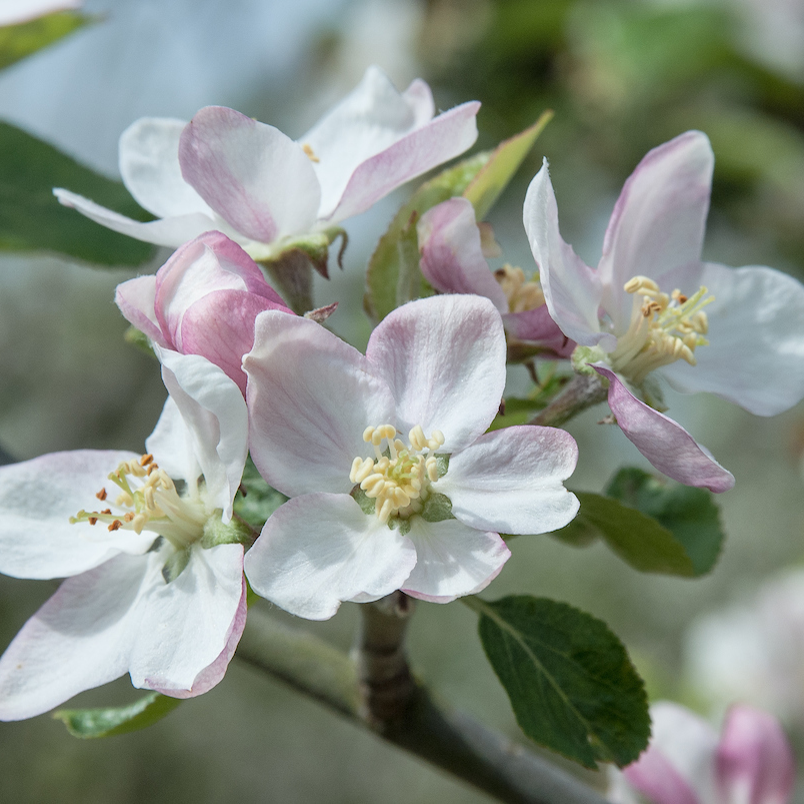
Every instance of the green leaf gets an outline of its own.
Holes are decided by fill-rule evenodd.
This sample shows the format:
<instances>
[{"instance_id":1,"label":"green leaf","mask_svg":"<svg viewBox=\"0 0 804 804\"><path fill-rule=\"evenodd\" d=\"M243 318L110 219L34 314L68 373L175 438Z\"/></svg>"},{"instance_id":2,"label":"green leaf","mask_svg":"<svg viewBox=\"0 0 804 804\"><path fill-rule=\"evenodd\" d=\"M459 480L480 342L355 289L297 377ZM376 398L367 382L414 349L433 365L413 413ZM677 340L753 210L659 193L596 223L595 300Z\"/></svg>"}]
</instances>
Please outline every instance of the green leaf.
<instances>
[{"instance_id":1,"label":"green leaf","mask_svg":"<svg viewBox=\"0 0 804 804\"><path fill-rule=\"evenodd\" d=\"M551 535L579 546L586 546L597 537L602 539L625 561L639 571L653 573L663 573L691 577L697 574L694 565L683 544L675 538L672 532L650 516L615 499L588 492L575 492L581 503L580 512L569 525Z\"/></svg>"},{"instance_id":2,"label":"green leaf","mask_svg":"<svg viewBox=\"0 0 804 804\"><path fill-rule=\"evenodd\" d=\"M566 604L528 596L509 596L494 602L485 602L476 597L463 600L480 615L479 633L485 651L511 702L517 721L525 734L536 742L592 768L601 760L624 766L635 760L647 743L650 732L647 698L643 684L620 641L603 622Z\"/></svg>"},{"instance_id":3,"label":"green leaf","mask_svg":"<svg viewBox=\"0 0 804 804\"><path fill-rule=\"evenodd\" d=\"M721 552L725 536L720 520L719 510L709 490L672 483L662 478L658 478L638 468L624 468L617 473L605 490L606 494L625 503L654 518L675 537L684 548L692 564L696 577L708 573L715 565Z\"/></svg>"},{"instance_id":4,"label":"green leaf","mask_svg":"<svg viewBox=\"0 0 804 804\"><path fill-rule=\"evenodd\" d=\"M26 252L47 251L103 266L137 266L150 259L156 250L153 246L114 232L59 204L52 192L53 187L63 187L92 199L102 205L138 220L147 220L148 216L133 200L122 184L104 177L81 165L52 146L9 124L0 123L0 250Z\"/></svg>"},{"instance_id":5,"label":"green leaf","mask_svg":"<svg viewBox=\"0 0 804 804\"><path fill-rule=\"evenodd\" d=\"M253 462L249 456L246 463L240 487L234 502L234 512L252 527L259 530L271 514L282 504L287 501L286 497L268 485L260 475Z\"/></svg>"},{"instance_id":6,"label":"green leaf","mask_svg":"<svg viewBox=\"0 0 804 804\"><path fill-rule=\"evenodd\" d=\"M420 296L425 283L419 269L419 251L416 224L424 212L449 198L462 195L473 203L478 221L482 220L509 182L541 132L552 116L552 112L544 112L536 123L513 137L502 142L492 151L482 152L464 160L421 185L411 198L398 212L370 258L367 276L367 289L364 304L367 313L377 322L401 304Z\"/></svg>"},{"instance_id":7,"label":"green leaf","mask_svg":"<svg viewBox=\"0 0 804 804\"><path fill-rule=\"evenodd\" d=\"M167 715L181 703L180 699L169 697L156 692L152 692L128 706L118 707L70 710L58 710L52 716L63 722L71 735L85 739L107 737L139 730L152 725Z\"/></svg>"},{"instance_id":8,"label":"green leaf","mask_svg":"<svg viewBox=\"0 0 804 804\"><path fill-rule=\"evenodd\" d=\"M0 70L5 68L25 57L47 46L78 29L100 18L70 10L51 13L19 24L0 27Z\"/></svg>"},{"instance_id":9,"label":"green leaf","mask_svg":"<svg viewBox=\"0 0 804 804\"><path fill-rule=\"evenodd\" d=\"M462 193L490 157L490 152L482 152L445 170L419 187L408 202L399 210L370 258L367 276L367 290L364 302L365 310L375 321L379 321L399 305L401 296L410 293L414 278L421 276L418 265L419 260L416 224L421 214L439 203Z\"/></svg>"},{"instance_id":10,"label":"green leaf","mask_svg":"<svg viewBox=\"0 0 804 804\"><path fill-rule=\"evenodd\" d=\"M553 116L553 112L547 109L534 124L518 134L502 142L492 153L488 161L477 174L462 194L474 205L477 220L483 220L512 178L542 132Z\"/></svg>"}]
</instances>

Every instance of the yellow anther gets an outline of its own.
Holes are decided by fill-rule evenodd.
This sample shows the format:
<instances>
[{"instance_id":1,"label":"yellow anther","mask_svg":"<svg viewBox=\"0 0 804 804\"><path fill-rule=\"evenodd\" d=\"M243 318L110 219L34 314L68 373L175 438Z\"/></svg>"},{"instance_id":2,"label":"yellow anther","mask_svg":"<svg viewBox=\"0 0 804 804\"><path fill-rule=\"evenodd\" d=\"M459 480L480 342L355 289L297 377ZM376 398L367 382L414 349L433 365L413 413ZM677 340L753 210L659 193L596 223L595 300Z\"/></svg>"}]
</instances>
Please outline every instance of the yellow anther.
<instances>
[{"instance_id":1,"label":"yellow anther","mask_svg":"<svg viewBox=\"0 0 804 804\"><path fill-rule=\"evenodd\" d=\"M302 144L302 149L311 161L315 163L319 163L320 159L316 156L312 148L308 143Z\"/></svg>"},{"instance_id":2,"label":"yellow anther","mask_svg":"<svg viewBox=\"0 0 804 804\"><path fill-rule=\"evenodd\" d=\"M363 433L363 438L364 442L372 442L372 438L375 428L371 426L366 427Z\"/></svg>"},{"instance_id":3,"label":"yellow anther","mask_svg":"<svg viewBox=\"0 0 804 804\"><path fill-rule=\"evenodd\" d=\"M524 273L521 268L506 265L494 272L494 277L500 285L507 299L510 312L522 312L540 307L545 303L543 291L538 281L526 281Z\"/></svg>"}]
</instances>

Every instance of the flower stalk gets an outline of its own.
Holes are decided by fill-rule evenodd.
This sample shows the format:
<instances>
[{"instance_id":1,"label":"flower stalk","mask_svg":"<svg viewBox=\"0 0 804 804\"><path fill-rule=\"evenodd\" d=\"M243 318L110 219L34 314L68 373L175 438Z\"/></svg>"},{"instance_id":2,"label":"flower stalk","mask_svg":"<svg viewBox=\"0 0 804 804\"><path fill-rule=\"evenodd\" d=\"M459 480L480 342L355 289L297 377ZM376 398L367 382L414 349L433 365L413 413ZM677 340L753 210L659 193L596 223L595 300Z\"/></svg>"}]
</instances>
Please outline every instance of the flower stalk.
<instances>
[{"instance_id":1,"label":"flower stalk","mask_svg":"<svg viewBox=\"0 0 804 804\"><path fill-rule=\"evenodd\" d=\"M551 403L527 423L532 425L558 427L588 408L605 401L607 397L607 390L601 377L596 374L576 374L563 390Z\"/></svg>"}]
</instances>

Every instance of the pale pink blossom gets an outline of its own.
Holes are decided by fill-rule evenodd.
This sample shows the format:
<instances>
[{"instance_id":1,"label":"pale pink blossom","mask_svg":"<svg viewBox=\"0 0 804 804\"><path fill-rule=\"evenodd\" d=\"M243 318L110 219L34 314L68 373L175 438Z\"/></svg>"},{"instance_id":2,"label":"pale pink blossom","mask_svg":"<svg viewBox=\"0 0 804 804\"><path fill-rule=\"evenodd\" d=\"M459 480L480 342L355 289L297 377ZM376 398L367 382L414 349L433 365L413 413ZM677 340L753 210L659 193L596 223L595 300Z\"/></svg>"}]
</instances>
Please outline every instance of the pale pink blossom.
<instances>
[{"instance_id":1,"label":"pale pink blossom","mask_svg":"<svg viewBox=\"0 0 804 804\"><path fill-rule=\"evenodd\" d=\"M272 309L292 314L281 298L265 280L260 269L241 247L219 232L207 232L179 248L155 275L138 277L117 286L115 301L125 317L159 346L185 354L202 355L219 367L245 392L246 377L241 368L242 357L253 347L255 318L261 312Z\"/></svg>"},{"instance_id":2,"label":"pale pink blossom","mask_svg":"<svg viewBox=\"0 0 804 804\"><path fill-rule=\"evenodd\" d=\"M506 331L515 339L528 342L540 348L549 355L567 358L576 346L558 327L549 314L537 276L527 281L523 270L506 265L492 273L487 261L480 228L476 221L473 205L466 199L457 196L433 207L423 214L418 224L418 238L421 255L420 266L423 275L434 288L443 293L473 293L490 299L502 316Z\"/></svg>"},{"instance_id":3,"label":"pale pink blossom","mask_svg":"<svg viewBox=\"0 0 804 804\"><path fill-rule=\"evenodd\" d=\"M622 771L611 770L608 798L614 804L639 804L643 801L653 804L787 804L791 796L795 775L795 765L791 747L779 723L767 713L746 705L734 705L727 712L720 736L707 722L684 707L670 702L659 702L651 706L652 734L650 744L637 760Z\"/></svg>"},{"instance_id":4,"label":"pale pink blossom","mask_svg":"<svg viewBox=\"0 0 804 804\"><path fill-rule=\"evenodd\" d=\"M567 336L579 344L573 359L593 368L609 381L608 402L623 432L656 468L680 482L721 492L733 486L734 478L675 421L663 414L661 380L682 392L710 391L759 415L770 416L789 408L804 396L804 286L792 277L766 267L729 268L700 260L715 160L706 135L692 130L649 152L624 185L608 226L597 270L586 265L560 237L556 201L545 164L529 186L524 208L524 221L551 316Z\"/></svg>"},{"instance_id":5,"label":"pale pink blossom","mask_svg":"<svg viewBox=\"0 0 804 804\"><path fill-rule=\"evenodd\" d=\"M137 202L159 219L148 223L134 221L60 187L54 191L60 201L107 227L147 242L174 248L208 230L220 230L244 247L254 259L271 259L297 241L338 226L342 221L364 211L397 187L465 151L476 139L477 102L465 103L437 116L432 95L427 83L417 79L401 94L379 68L370 67L358 87L296 142L278 130L228 108L210 106L199 111L188 124L176 119L144 118L129 126L120 139L120 169L123 181Z\"/></svg>"},{"instance_id":6,"label":"pale pink blossom","mask_svg":"<svg viewBox=\"0 0 804 804\"><path fill-rule=\"evenodd\" d=\"M243 531L232 518L233 497L239 485L247 452L247 413L241 391L222 371L200 356L164 351L158 348L163 377L170 394L159 422L146 443L147 454L87 450L49 454L23 463L0 466L0 572L16 577L42 579L67 577L57 591L24 626L0 659L0 720L24 719L45 712L80 692L107 683L129 672L133 685L184 699L207 691L221 680L242 633L246 614L246 589L243 574Z\"/></svg>"},{"instance_id":7,"label":"pale pink blossom","mask_svg":"<svg viewBox=\"0 0 804 804\"><path fill-rule=\"evenodd\" d=\"M365 356L314 322L269 311L257 317L255 347L243 361L248 378L251 456L266 482L291 498L270 517L246 558L246 573L254 590L292 613L312 619L332 617L342 601L371 602L399 589L417 598L443 603L481 590L496 576L511 553L499 534L543 533L565 526L578 512L578 500L561 484L575 468L578 448L571 436L559 429L522 426L486 433L497 412L505 384L506 344L501 320L492 303L479 297L450 295L410 302L389 314L372 333Z\"/></svg>"}]
</instances>

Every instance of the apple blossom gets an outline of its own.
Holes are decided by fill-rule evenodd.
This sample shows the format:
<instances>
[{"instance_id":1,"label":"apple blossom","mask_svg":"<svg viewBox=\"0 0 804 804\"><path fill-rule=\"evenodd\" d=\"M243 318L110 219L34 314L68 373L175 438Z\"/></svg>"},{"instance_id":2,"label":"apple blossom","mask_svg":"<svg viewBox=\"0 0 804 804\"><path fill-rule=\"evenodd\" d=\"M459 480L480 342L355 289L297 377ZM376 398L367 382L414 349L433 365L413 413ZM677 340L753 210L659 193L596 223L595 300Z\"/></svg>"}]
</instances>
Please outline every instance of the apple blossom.
<instances>
[{"instance_id":1,"label":"apple blossom","mask_svg":"<svg viewBox=\"0 0 804 804\"><path fill-rule=\"evenodd\" d=\"M795 776L794 758L788 741L778 722L766 712L744 705L734 705L727 711L720 737L706 721L683 707L670 702L659 702L651 706L652 736L649 746L636 762L619 771L611 769L608 797L613 804L638 804L641 800L654 804L785 804L790 798Z\"/></svg>"},{"instance_id":2,"label":"apple blossom","mask_svg":"<svg viewBox=\"0 0 804 804\"><path fill-rule=\"evenodd\" d=\"M271 309L293 314L280 297L265 280L260 269L241 247L219 232L207 232L179 248L156 274L133 279L117 286L115 299L125 317L159 346L186 354L200 354L222 369L245 392L246 377L241 368L242 358L253 346L254 320L259 312Z\"/></svg>"},{"instance_id":3,"label":"apple blossom","mask_svg":"<svg viewBox=\"0 0 804 804\"><path fill-rule=\"evenodd\" d=\"M612 214L604 240L602 257L596 270L587 266L560 237L556 203L546 163L530 184L524 207L524 223L540 275L548 310L563 332L579 345L573 360L590 366L609 381L608 402L620 428L654 466L677 481L721 492L733 486L734 478L679 425L662 413L661 378L681 392L710 391L764 417L790 408L804 396L804 286L790 276L766 267L730 268L700 261L714 160L707 136L692 130L649 152L626 182Z\"/></svg>"},{"instance_id":4,"label":"apple blossom","mask_svg":"<svg viewBox=\"0 0 804 804\"><path fill-rule=\"evenodd\" d=\"M522 269L505 265L492 273L485 258L486 249L482 241L483 232L476 223L473 205L465 198L456 197L447 200L426 211L418 223L418 237L421 256L420 267L423 275L435 289L444 293L473 293L490 299L501 314L505 328L511 337L532 343L559 357L569 357L576 344L569 340L550 317L539 281L538 276L528 281Z\"/></svg>"},{"instance_id":5,"label":"apple blossom","mask_svg":"<svg viewBox=\"0 0 804 804\"><path fill-rule=\"evenodd\" d=\"M437 116L430 88L418 79L401 94L383 72L371 66L358 86L296 143L277 129L225 107L205 107L188 124L176 119L144 118L129 126L120 139L120 170L125 185L140 205L160 219L140 224L64 189L53 190L60 201L108 228L147 242L174 248L208 230L220 230L239 243L255 259L271 259L313 235L328 244L330 231L345 219L361 213L397 187L465 151L476 139L477 102L465 103Z\"/></svg>"},{"instance_id":6,"label":"apple blossom","mask_svg":"<svg viewBox=\"0 0 804 804\"><path fill-rule=\"evenodd\" d=\"M170 394L156 428L146 443L147 454L87 450L49 454L23 463L0 466L0 571L9 576L38 579L67 577L57 591L25 625L0 659L0 720L24 719L45 712L80 692L114 680L129 671L133 685L184 699L207 691L221 680L242 633L246 614L246 587L242 572L245 528L232 517L233 497L239 485L247 452L247 412L237 385L200 355L183 355L157 348L162 364L163 378Z\"/></svg>"},{"instance_id":7,"label":"apple blossom","mask_svg":"<svg viewBox=\"0 0 804 804\"><path fill-rule=\"evenodd\" d=\"M498 573L511 553L498 533L542 533L564 527L578 512L578 499L561 485L577 462L577 446L570 435L559 429L523 426L485 433L497 413L504 387L506 346L501 318L487 298L454 295L429 298L404 305L387 316L372 333L365 356L314 322L269 311L257 316L254 349L243 359L248 381L251 456L268 483L291 499L272 514L246 558L246 574L255 591L291 612L314 620L331 617L342 601L371 602L399 589L414 597L442 603L483 589Z\"/></svg>"}]
</instances>

